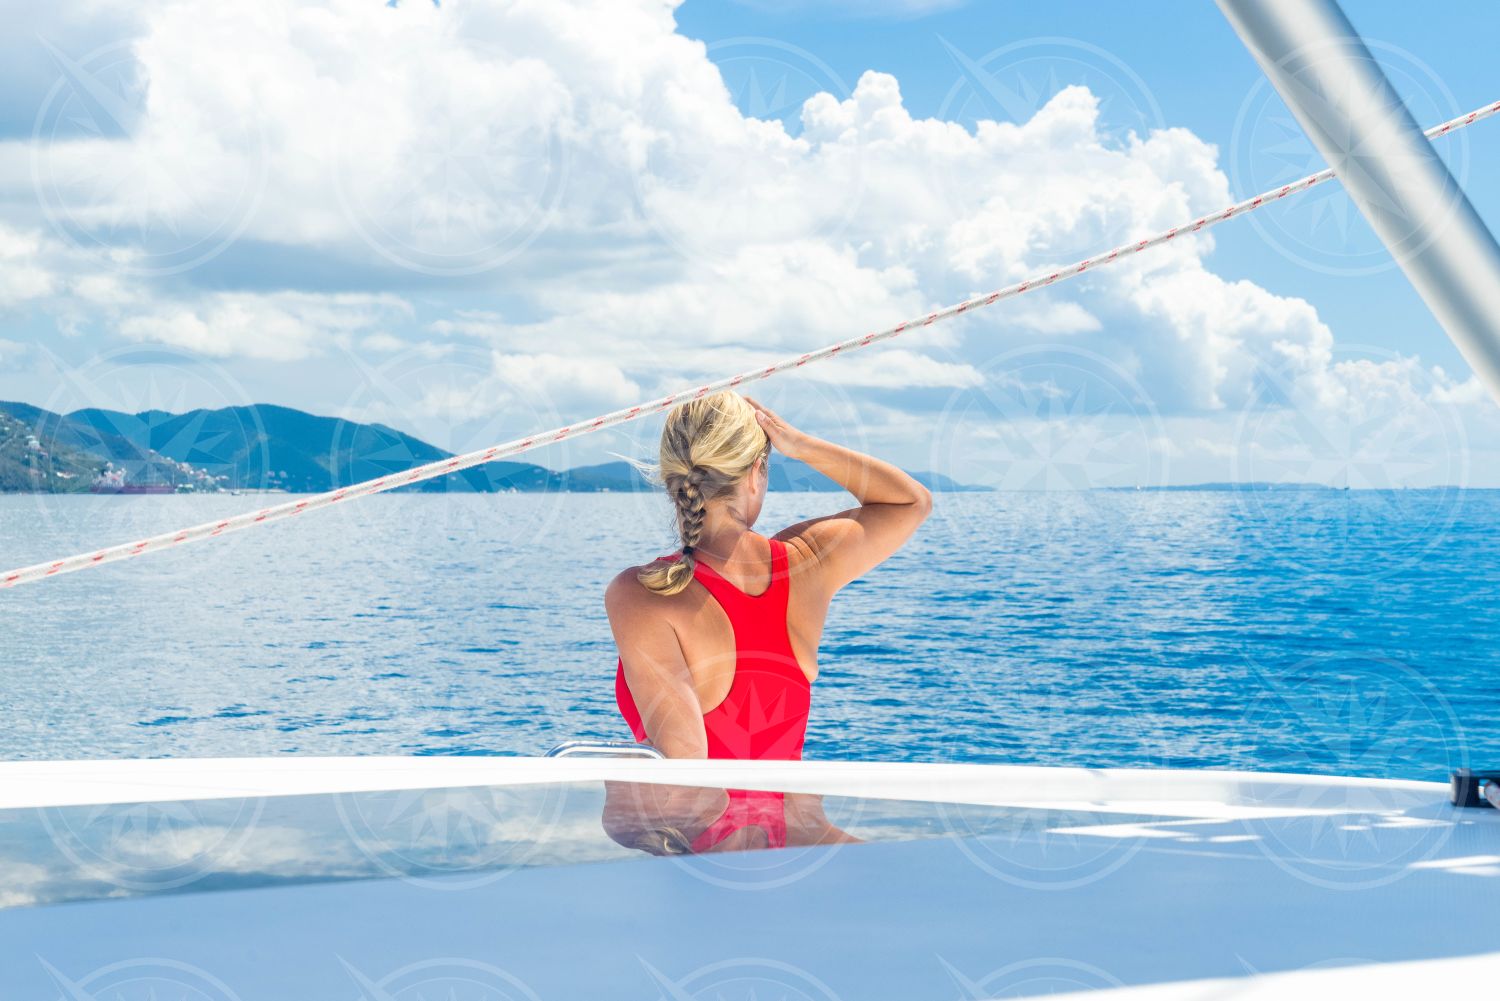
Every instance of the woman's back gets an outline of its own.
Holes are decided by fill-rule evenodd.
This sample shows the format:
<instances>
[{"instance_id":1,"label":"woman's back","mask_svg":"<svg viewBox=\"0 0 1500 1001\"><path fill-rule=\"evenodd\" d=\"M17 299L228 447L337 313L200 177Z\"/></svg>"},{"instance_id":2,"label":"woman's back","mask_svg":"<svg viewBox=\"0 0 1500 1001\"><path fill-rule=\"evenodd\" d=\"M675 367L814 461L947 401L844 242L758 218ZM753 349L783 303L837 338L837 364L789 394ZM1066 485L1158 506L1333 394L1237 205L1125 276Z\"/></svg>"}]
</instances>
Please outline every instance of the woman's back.
<instances>
[{"instance_id":1,"label":"woman's back","mask_svg":"<svg viewBox=\"0 0 1500 1001\"><path fill-rule=\"evenodd\" d=\"M768 547L766 577L753 592L729 580L701 559L694 568L694 582L708 593L707 602L685 590L686 636L692 638L683 645L702 712L708 758L797 760L801 755L810 705L810 686L817 669L805 670L794 647L788 626L791 579L786 542L754 537ZM647 740L647 732L626 680L623 658L617 664L616 695L620 710L637 741ZM704 620L693 629L692 618Z\"/></svg>"},{"instance_id":2,"label":"woman's back","mask_svg":"<svg viewBox=\"0 0 1500 1001\"><path fill-rule=\"evenodd\" d=\"M683 541L682 553L619 573L606 592L606 606L620 655L616 679L617 700L636 740L649 741L669 757L800 758L810 702L809 686L818 674L816 654L832 595L895 552L931 510L927 491L894 466L796 431L762 407L728 392L674 409L663 432L662 469ZM860 507L793 525L769 540L750 529L760 512L769 478L767 460L771 444L789 456L800 458L853 493Z\"/></svg>"}]
</instances>

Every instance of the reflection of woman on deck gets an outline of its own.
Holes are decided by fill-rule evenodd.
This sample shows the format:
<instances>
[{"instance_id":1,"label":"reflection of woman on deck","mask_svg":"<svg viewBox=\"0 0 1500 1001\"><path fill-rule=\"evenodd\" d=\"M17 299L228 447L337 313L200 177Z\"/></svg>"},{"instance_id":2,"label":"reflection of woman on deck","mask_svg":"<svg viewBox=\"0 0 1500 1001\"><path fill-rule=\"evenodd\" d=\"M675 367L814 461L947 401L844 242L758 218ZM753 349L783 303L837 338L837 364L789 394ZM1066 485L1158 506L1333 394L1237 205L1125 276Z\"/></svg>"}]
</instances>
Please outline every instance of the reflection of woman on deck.
<instances>
[{"instance_id":1,"label":"reflection of woman on deck","mask_svg":"<svg viewBox=\"0 0 1500 1001\"><path fill-rule=\"evenodd\" d=\"M612 781L607 781L603 828L616 843L656 855L675 855L854 842L862 840L835 827L824 814L821 795Z\"/></svg>"}]
</instances>

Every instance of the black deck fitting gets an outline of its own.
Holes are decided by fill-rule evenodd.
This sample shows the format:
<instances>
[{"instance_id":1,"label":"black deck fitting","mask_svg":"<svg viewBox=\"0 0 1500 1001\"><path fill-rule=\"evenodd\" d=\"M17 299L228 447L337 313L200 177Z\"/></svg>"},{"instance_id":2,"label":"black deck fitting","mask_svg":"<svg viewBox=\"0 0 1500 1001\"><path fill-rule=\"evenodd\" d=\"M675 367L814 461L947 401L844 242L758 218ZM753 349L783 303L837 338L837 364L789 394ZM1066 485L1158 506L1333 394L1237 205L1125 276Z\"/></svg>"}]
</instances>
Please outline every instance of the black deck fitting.
<instances>
[{"instance_id":1,"label":"black deck fitting","mask_svg":"<svg viewBox=\"0 0 1500 1001\"><path fill-rule=\"evenodd\" d=\"M1474 771L1464 767L1453 772L1451 778L1451 803L1458 807L1487 807L1492 806L1483 794L1482 785L1487 782L1500 782L1500 771Z\"/></svg>"}]
</instances>

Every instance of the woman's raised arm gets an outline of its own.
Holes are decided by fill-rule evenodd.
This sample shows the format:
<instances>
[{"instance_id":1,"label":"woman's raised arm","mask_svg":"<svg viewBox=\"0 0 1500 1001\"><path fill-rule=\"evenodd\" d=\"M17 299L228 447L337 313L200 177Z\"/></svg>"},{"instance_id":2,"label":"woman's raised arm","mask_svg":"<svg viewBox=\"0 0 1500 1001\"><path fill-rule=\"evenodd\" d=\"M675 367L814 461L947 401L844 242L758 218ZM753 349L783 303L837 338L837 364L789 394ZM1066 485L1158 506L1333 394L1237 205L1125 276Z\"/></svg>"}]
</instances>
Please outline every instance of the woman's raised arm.
<instances>
[{"instance_id":1,"label":"woman's raised arm","mask_svg":"<svg viewBox=\"0 0 1500 1001\"><path fill-rule=\"evenodd\" d=\"M861 505L857 508L794 525L775 536L783 541L801 540L812 553L820 574L835 591L877 566L903 545L931 513L931 493L907 473L887 462L801 432L752 399L761 426L774 447L790 458L800 460L848 490Z\"/></svg>"}]
</instances>

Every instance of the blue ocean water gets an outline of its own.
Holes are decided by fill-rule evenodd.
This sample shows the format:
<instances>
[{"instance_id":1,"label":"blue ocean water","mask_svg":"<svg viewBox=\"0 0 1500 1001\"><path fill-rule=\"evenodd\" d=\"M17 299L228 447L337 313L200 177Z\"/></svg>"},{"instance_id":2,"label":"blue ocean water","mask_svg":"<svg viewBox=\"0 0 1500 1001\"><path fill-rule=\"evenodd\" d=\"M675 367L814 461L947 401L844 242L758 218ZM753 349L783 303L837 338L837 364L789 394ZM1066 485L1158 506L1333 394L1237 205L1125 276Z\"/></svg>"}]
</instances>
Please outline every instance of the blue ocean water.
<instances>
[{"instance_id":1,"label":"blue ocean water","mask_svg":"<svg viewBox=\"0 0 1500 1001\"><path fill-rule=\"evenodd\" d=\"M1116 766L1214 767L1442 779L1452 767L1500 765L1500 492L1475 491L940 493L933 516L909 547L836 598L821 651L807 757ZM326 754L536 754L568 738L626 738L613 702L614 651L600 594L614 572L672 548L665 503L653 495L518 494L485 496L392 495L179 550L0 593L5 642L0 658L0 758ZM251 497L56 497L0 496L0 565L15 566L209 519L255 505ZM768 530L842 506L836 495L772 494L761 527Z\"/></svg>"}]
</instances>

